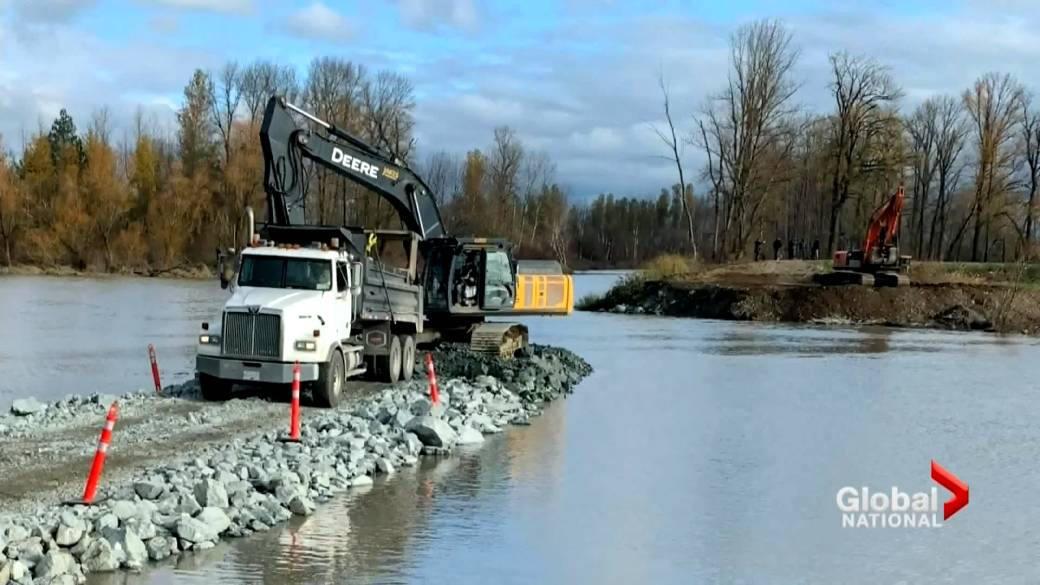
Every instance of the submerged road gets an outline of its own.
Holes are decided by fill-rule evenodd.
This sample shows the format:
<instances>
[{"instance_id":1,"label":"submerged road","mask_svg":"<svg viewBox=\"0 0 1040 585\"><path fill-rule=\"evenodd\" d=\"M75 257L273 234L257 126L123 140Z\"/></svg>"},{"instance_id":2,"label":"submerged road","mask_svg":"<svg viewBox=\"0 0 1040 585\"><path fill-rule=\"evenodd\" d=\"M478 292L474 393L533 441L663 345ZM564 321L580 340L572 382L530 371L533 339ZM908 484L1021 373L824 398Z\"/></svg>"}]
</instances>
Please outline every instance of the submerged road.
<instances>
[{"instance_id":1,"label":"submerged road","mask_svg":"<svg viewBox=\"0 0 1040 585\"><path fill-rule=\"evenodd\" d=\"M928 331L803 327L580 313L566 319L531 319L532 339L573 349L597 368L569 399L555 404L531 425L491 438L482 449L398 473L367 491L338 498L314 516L263 535L232 542L139 575L94 579L98 583L398 583L656 582L665 583L1035 583L1035 552L1040 545L1040 512L1029 504L1040 475L1032 464L1040 450L1040 425L1035 425L1040 348L1034 338ZM0 405L21 392L52 399L66 392L149 386L145 345L156 342L166 377L187 376L194 325L221 304L222 292L211 284L148 280L24 279L0 279L0 311L14 311L13 303L30 302L26 315L0 314L0 322L16 324L0 338ZM971 487L971 503L938 529L843 528L835 496L844 485L910 492L931 490L929 467L933 458ZM580 276L578 295L607 286L614 277ZM55 373L44 376L30 366L47 355ZM52 334L65 327L65 342L55 349Z\"/></svg>"}]
</instances>

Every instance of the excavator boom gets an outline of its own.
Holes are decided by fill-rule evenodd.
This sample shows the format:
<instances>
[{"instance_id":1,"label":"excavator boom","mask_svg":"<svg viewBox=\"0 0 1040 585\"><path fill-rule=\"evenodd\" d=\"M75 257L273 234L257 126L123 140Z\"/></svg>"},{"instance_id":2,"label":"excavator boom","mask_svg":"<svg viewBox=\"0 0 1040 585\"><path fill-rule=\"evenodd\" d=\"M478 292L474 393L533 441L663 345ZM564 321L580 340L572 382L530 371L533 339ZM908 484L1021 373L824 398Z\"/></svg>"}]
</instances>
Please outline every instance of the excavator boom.
<instances>
[{"instance_id":1,"label":"excavator boom","mask_svg":"<svg viewBox=\"0 0 1040 585\"><path fill-rule=\"evenodd\" d=\"M265 163L264 184L268 202L268 222L277 225L303 225L307 182L303 164L307 159L342 174L377 193L391 203L406 226L424 239L445 236L445 231L438 207L429 189L419 176L401 162L337 127L289 104L281 97L272 97L267 104L260 134ZM328 135L298 127L292 116L293 110L326 129Z\"/></svg>"},{"instance_id":2,"label":"excavator boom","mask_svg":"<svg viewBox=\"0 0 1040 585\"><path fill-rule=\"evenodd\" d=\"M881 237L880 246L891 246L900 226L901 215L905 200L904 188L900 186L895 194L881 207L873 215L866 234L863 246L864 251L869 252L879 245L879 237Z\"/></svg>"}]
</instances>

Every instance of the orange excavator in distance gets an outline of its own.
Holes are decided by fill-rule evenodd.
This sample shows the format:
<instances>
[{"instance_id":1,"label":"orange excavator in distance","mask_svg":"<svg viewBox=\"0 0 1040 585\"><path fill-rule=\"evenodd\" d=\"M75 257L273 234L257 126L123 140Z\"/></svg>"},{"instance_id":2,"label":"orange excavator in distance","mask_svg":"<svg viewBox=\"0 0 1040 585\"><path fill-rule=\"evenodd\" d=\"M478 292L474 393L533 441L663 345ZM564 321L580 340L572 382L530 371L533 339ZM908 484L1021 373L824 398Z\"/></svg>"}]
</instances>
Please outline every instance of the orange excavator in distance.
<instances>
[{"instance_id":1,"label":"orange excavator in distance","mask_svg":"<svg viewBox=\"0 0 1040 585\"><path fill-rule=\"evenodd\" d=\"M908 272L910 264L910 256L900 256L897 242L897 238L905 196L904 189L901 185L894 195L872 215L861 249L849 251L845 250L835 251L833 257L833 272L816 275L816 280L819 284L830 285L857 284L882 287L905 286L909 284Z\"/></svg>"}]
</instances>

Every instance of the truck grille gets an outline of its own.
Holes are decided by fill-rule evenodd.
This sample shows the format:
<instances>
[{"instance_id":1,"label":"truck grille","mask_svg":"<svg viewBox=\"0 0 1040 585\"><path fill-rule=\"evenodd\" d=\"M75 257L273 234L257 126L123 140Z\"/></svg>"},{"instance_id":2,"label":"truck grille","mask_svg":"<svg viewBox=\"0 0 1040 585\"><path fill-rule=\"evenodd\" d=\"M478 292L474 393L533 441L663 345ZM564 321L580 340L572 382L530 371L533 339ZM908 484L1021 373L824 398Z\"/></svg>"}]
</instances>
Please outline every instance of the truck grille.
<instances>
[{"instance_id":1,"label":"truck grille","mask_svg":"<svg viewBox=\"0 0 1040 585\"><path fill-rule=\"evenodd\" d=\"M280 354L280 316L270 314L235 312L225 312L222 334L222 354L250 357L278 358Z\"/></svg>"}]
</instances>

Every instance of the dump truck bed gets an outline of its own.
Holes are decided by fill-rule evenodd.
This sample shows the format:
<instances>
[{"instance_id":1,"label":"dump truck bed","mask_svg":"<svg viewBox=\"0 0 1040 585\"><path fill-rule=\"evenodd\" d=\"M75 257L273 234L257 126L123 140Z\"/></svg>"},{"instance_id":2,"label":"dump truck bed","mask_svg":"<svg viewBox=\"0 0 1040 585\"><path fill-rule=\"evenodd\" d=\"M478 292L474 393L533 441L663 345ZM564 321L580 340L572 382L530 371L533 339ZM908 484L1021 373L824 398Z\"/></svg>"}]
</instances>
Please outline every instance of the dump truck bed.
<instances>
[{"instance_id":1,"label":"dump truck bed","mask_svg":"<svg viewBox=\"0 0 1040 585\"><path fill-rule=\"evenodd\" d=\"M389 321L393 323L405 322L415 324L418 332L422 331L423 316L422 297L422 290L420 286L409 283L407 271L383 265L377 261L369 260L366 264L362 295L361 319L368 321Z\"/></svg>"}]
</instances>

